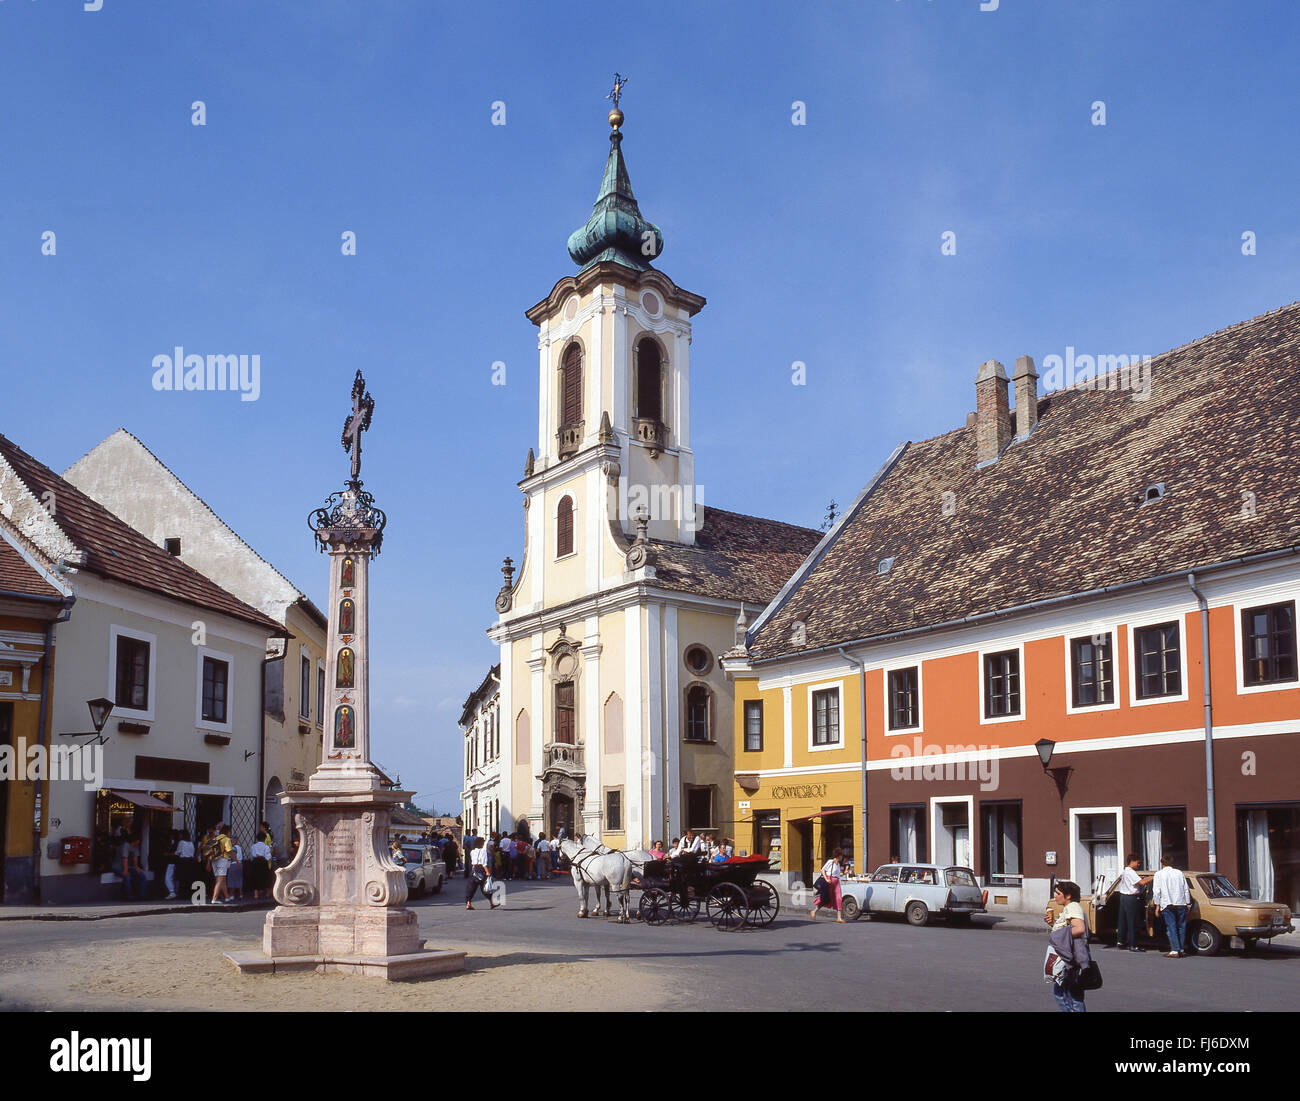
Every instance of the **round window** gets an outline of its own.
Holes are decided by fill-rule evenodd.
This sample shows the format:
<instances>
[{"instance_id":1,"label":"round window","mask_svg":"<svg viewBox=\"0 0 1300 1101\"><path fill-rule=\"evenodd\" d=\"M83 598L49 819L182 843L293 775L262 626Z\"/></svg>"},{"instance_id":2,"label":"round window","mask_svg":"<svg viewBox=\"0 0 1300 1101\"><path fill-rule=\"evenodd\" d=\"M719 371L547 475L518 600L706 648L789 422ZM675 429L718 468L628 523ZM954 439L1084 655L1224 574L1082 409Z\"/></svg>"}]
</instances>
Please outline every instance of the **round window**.
<instances>
[{"instance_id":1,"label":"round window","mask_svg":"<svg viewBox=\"0 0 1300 1101\"><path fill-rule=\"evenodd\" d=\"M661 303L659 298L654 292L648 291L641 296L641 303L646 312L652 316L658 316L661 311Z\"/></svg>"},{"instance_id":2,"label":"round window","mask_svg":"<svg viewBox=\"0 0 1300 1101\"><path fill-rule=\"evenodd\" d=\"M578 296L574 295L569 298L564 309L564 318L570 321L575 318L579 307L579 301Z\"/></svg>"},{"instance_id":3,"label":"round window","mask_svg":"<svg viewBox=\"0 0 1300 1101\"><path fill-rule=\"evenodd\" d=\"M713 663L713 657L707 649L699 645L693 645L685 651L684 660L686 665L695 675L704 675L711 670Z\"/></svg>"}]
</instances>

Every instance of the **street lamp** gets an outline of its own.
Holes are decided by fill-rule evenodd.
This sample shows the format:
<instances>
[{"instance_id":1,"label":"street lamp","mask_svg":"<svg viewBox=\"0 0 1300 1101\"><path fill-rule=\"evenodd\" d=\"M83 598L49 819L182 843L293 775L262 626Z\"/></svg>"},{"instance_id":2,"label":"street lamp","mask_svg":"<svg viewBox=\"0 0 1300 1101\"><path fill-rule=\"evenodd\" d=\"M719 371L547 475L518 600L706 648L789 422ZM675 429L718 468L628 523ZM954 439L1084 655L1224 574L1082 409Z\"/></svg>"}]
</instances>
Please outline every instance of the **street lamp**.
<instances>
[{"instance_id":1,"label":"street lamp","mask_svg":"<svg viewBox=\"0 0 1300 1101\"><path fill-rule=\"evenodd\" d=\"M113 708L113 702L106 698L101 697L87 701L87 705L90 712L95 733L100 734Z\"/></svg>"},{"instance_id":2,"label":"street lamp","mask_svg":"<svg viewBox=\"0 0 1300 1101\"><path fill-rule=\"evenodd\" d=\"M1050 739L1042 738L1034 744L1045 774L1051 777L1055 783L1060 797L1063 823L1067 820L1064 803L1070 775L1073 770L1072 766L1059 766L1055 768L1049 767L1056 743Z\"/></svg>"},{"instance_id":3,"label":"street lamp","mask_svg":"<svg viewBox=\"0 0 1300 1101\"><path fill-rule=\"evenodd\" d=\"M1044 738L1035 743L1035 749L1037 750L1039 758L1045 772L1047 772L1056 743L1048 739Z\"/></svg>"}]
</instances>

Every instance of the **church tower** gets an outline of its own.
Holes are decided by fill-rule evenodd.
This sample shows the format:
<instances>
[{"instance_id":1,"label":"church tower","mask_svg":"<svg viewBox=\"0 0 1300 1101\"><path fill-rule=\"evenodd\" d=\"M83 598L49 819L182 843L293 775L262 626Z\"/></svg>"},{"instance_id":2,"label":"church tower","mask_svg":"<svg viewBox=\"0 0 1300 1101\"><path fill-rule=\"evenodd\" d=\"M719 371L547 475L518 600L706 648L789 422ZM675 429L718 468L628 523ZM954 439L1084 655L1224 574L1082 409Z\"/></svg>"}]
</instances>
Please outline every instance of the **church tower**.
<instances>
[{"instance_id":1,"label":"church tower","mask_svg":"<svg viewBox=\"0 0 1300 1101\"><path fill-rule=\"evenodd\" d=\"M734 644L737 617L753 619L807 553L813 532L703 506L697 489L690 416L691 321L706 303L655 268L665 244L660 229L643 216L633 192L623 150L622 78L615 78L607 160L591 216L567 241L577 272L563 276L526 315L538 328L539 371L538 436L518 485L525 511L525 550L517 572L508 558L489 637L500 646L500 730L485 768L474 769L475 805L466 807L466 821L480 828L594 834L613 847L634 848L689 828L727 833L733 782L732 703L718 656Z\"/></svg>"}]
</instances>

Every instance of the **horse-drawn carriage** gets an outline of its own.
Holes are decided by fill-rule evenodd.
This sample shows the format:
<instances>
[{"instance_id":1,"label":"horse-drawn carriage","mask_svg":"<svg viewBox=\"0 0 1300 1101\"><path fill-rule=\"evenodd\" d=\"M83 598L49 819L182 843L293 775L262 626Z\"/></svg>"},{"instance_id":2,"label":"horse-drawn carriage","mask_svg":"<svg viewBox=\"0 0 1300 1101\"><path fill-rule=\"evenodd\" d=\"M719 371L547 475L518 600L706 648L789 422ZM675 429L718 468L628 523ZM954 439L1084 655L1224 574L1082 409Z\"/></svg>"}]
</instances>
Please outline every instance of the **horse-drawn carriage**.
<instances>
[{"instance_id":1,"label":"horse-drawn carriage","mask_svg":"<svg viewBox=\"0 0 1300 1101\"><path fill-rule=\"evenodd\" d=\"M641 874L632 884L642 890L637 914L649 925L660 925L672 920L695 921L702 909L715 928L734 932L746 925L767 927L779 913L779 896L775 884L758 878L758 873L770 870L769 862L761 856L736 858L720 863L710 863L691 855L671 859L647 861Z\"/></svg>"}]
</instances>

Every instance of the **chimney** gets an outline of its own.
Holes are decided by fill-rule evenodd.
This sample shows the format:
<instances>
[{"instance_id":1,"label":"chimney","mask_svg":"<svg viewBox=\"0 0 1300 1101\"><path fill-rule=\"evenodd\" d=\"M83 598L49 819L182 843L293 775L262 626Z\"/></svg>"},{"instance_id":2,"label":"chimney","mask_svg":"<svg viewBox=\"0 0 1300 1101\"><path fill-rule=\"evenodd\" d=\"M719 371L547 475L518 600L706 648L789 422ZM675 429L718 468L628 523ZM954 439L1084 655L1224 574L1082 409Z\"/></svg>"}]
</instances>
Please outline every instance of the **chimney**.
<instances>
[{"instance_id":1,"label":"chimney","mask_svg":"<svg viewBox=\"0 0 1300 1101\"><path fill-rule=\"evenodd\" d=\"M977 465L982 466L994 462L1009 443L1012 435L1008 393L1008 380L1003 364L991 359L980 366L976 381L976 393L977 403L976 426Z\"/></svg>"},{"instance_id":2,"label":"chimney","mask_svg":"<svg viewBox=\"0 0 1300 1101\"><path fill-rule=\"evenodd\" d=\"M1015 438L1022 439L1029 437L1038 422L1038 397L1037 386L1038 376L1032 356L1022 356L1017 358L1012 379L1015 397Z\"/></svg>"}]
</instances>

